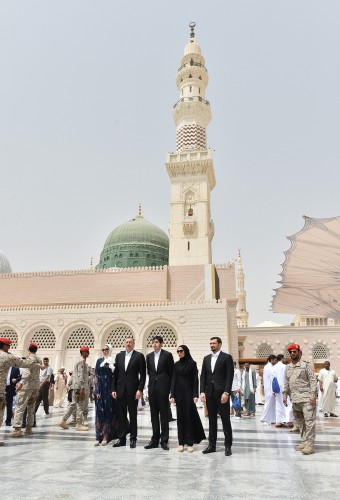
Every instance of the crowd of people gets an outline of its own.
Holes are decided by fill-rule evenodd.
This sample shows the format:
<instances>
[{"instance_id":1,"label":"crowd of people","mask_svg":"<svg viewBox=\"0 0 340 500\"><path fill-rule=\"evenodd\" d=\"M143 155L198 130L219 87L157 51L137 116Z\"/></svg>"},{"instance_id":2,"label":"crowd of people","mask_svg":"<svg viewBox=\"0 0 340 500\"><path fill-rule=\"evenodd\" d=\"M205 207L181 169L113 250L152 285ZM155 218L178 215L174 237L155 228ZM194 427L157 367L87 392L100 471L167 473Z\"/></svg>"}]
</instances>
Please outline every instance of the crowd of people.
<instances>
[{"instance_id":1,"label":"crowd of people","mask_svg":"<svg viewBox=\"0 0 340 500\"><path fill-rule=\"evenodd\" d=\"M88 416L89 400L94 397L95 407L95 446L105 446L112 441L114 448L126 446L128 435L130 448L136 448L138 435L137 412L145 395L149 400L152 432L150 441L144 448L148 450L160 447L165 451L169 450L169 422L172 418L170 404L176 405L178 438L178 452L193 452L194 446L207 438L197 408L198 401L204 404L205 414L209 420L208 446L201 453L206 454L216 452L218 416L221 420L224 436L225 456L231 456L233 439L230 415L234 415L236 419L255 416L256 406L263 404L262 383L259 370L253 370L247 362L242 373L230 355L222 351L222 341L218 336L210 339L210 354L203 359L200 378L197 366L185 344L177 347L178 361L174 363L173 354L163 348L163 338L157 334L152 341L153 351L146 356L135 350L134 338L130 337L125 338L125 349L113 357L111 344L105 344L93 371L87 363L89 347L80 348L80 359L68 377L63 366L54 377L48 358L40 359L37 355L38 346L31 341L26 359L21 359L9 353L11 339L0 338L0 424L6 407L6 425L14 425L8 437L20 437L25 427L25 435L30 435L35 424L35 414L42 402L47 417L51 400L51 388L53 388L54 406L61 409L68 394L69 403L59 425L65 431L74 423L76 431L89 431ZM286 365L283 354L269 356L263 371L264 406L260 422L278 427L291 427L290 432L300 432L302 440L296 449L306 455L314 454L316 402L318 391L318 407L325 417L335 417L335 403L337 376L327 360L316 377L310 363L302 360L302 352L299 344L292 344L288 349L292 362ZM13 418L12 411L15 398L16 404Z\"/></svg>"}]
</instances>

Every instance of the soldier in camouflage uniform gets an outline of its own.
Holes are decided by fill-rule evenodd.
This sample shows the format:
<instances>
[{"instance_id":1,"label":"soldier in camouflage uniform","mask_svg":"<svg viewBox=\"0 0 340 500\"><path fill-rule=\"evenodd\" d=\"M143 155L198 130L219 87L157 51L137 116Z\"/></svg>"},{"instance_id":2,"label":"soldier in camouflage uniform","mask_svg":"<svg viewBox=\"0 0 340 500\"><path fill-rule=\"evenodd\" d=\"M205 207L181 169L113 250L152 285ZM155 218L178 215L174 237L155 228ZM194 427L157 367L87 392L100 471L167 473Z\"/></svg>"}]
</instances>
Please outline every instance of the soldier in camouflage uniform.
<instances>
[{"instance_id":1,"label":"soldier in camouflage uniform","mask_svg":"<svg viewBox=\"0 0 340 500\"><path fill-rule=\"evenodd\" d=\"M14 429L11 433L8 434L9 437L19 437L22 435L21 430L24 414L27 407L27 420L25 434L27 435L31 435L35 416L35 406L39 394L40 382L40 370L42 363L41 359L36 354L38 347L35 343L31 342L28 349L28 355L27 360L36 363L29 369L24 370L20 383L17 386L17 399L13 425Z\"/></svg>"},{"instance_id":2,"label":"soldier in camouflage uniform","mask_svg":"<svg viewBox=\"0 0 340 500\"><path fill-rule=\"evenodd\" d=\"M0 426L3 420L4 412L6 405L6 383L7 375L9 368L14 367L26 368L30 368L34 366L36 362L30 359L24 360L15 356L8 352L9 348L12 343L10 339L1 337L0 340ZM0 446L4 446L4 443L0 441ZM40 371L40 365L38 365L39 369Z\"/></svg>"},{"instance_id":3,"label":"soldier in camouflage uniform","mask_svg":"<svg viewBox=\"0 0 340 500\"><path fill-rule=\"evenodd\" d=\"M287 396L289 396L292 402L294 417L297 425L301 430L302 443L295 447L296 451L301 451L305 455L309 455L315 453L314 445L315 439L316 411L316 399L317 381L315 373L312 371L310 363L301 359L302 353L299 344L293 344L288 347L292 363L287 366L285 373L285 379L283 395L283 402L287 406Z\"/></svg>"},{"instance_id":4,"label":"soldier in camouflage uniform","mask_svg":"<svg viewBox=\"0 0 340 500\"><path fill-rule=\"evenodd\" d=\"M86 360L89 355L89 347L81 347L80 352L82 359L75 364L72 376L72 386L73 388L72 401L62 419L59 425L62 429L68 429L67 421L76 408L76 431L88 431L89 427L84 422L84 412L86 409L86 401L88 401L89 395L89 378L91 374L90 367L86 364Z\"/></svg>"}]
</instances>

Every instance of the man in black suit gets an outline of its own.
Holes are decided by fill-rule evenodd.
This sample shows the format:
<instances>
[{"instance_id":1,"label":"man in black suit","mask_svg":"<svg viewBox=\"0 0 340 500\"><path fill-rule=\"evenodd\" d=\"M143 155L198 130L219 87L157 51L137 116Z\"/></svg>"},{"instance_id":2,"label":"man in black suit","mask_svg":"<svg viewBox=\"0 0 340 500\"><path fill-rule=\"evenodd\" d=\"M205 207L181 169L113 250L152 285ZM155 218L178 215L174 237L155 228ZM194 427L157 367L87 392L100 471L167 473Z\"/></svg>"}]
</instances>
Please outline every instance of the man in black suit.
<instances>
[{"instance_id":1,"label":"man in black suit","mask_svg":"<svg viewBox=\"0 0 340 500\"><path fill-rule=\"evenodd\" d=\"M125 351L120 352L116 357L112 386L112 396L118 401L118 440L112 447L126 446L126 436L130 431L130 448L136 448L137 434L137 410L138 400L142 397L146 376L146 365L144 356L140 353L134 350L135 341L132 337L125 338ZM130 430L128 429L127 416L127 411L129 412L130 424Z\"/></svg>"},{"instance_id":2,"label":"man in black suit","mask_svg":"<svg viewBox=\"0 0 340 500\"><path fill-rule=\"evenodd\" d=\"M231 449L232 443L232 430L230 420L230 404L229 400L230 396L234 373L233 360L232 356L221 351L222 345L222 340L218 337L212 337L210 340L210 346L212 353L204 358L203 362L200 382L201 388L201 398L202 402L206 402L209 420L209 445L202 453L204 454L211 453L216 451L217 430L217 415L220 414L222 422L225 439L225 455L229 457L232 453Z\"/></svg>"},{"instance_id":3,"label":"man in black suit","mask_svg":"<svg viewBox=\"0 0 340 500\"><path fill-rule=\"evenodd\" d=\"M11 422L13 414L12 408L13 406L13 400L16 394L16 385L21 379L20 369L16 367L11 367L8 373L6 384L6 393L7 409L5 426L11 426Z\"/></svg>"},{"instance_id":4,"label":"man in black suit","mask_svg":"<svg viewBox=\"0 0 340 500\"><path fill-rule=\"evenodd\" d=\"M148 391L153 434L150 443L144 447L146 449L157 448L161 441L161 447L165 450L169 450L168 444L169 436L169 397L174 364L173 357L171 353L162 349L163 338L157 334L152 340L153 352L148 354L146 358L147 368L147 372L149 376L149 380Z\"/></svg>"}]
</instances>

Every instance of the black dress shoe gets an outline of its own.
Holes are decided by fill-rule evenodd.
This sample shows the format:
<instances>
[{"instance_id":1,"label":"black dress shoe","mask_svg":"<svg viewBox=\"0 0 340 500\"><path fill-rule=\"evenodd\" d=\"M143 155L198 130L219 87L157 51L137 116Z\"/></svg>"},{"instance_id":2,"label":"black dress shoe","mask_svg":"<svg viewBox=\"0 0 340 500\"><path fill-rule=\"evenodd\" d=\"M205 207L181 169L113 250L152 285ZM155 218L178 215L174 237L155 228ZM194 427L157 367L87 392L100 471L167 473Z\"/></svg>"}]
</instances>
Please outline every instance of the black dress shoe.
<instances>
[{"instance_id":1,"label":"black dress shoe","mask_svg":"<svg viewBox=\"0 0 340 500\"><path fill-rule=\"evenodd\" d=\"M130 447L131 449L136 448L136 439L130 439Z\"/></svg>"},{"instance_id":2,"label":"black dress shoe","mask_svg":"<svg viewBox=\"0 0 340 500\"><path fill-rule=\"evenodd\" d=\"M208 445L208 447L204 450L202 452L203 454L207 454L211 453L216 452L216 447L212 445Z\"/></svg>"},{"instance_id":3,"label":"black dress shoe","mask_svg":"<svg viewBox=\"0 0 340 500\"><path fill-rule=\"evenodd\" d=\"M126 439L119 439L115 444L114 442L113 447L119 447L126 446Z\"/></svg>"},{"instance_id":4,"label":"black dress shoe","mask_svg":"<svg viewBox=\"0 0 340 500\"><path fill-rule=\"evenodd\" d=\"M225 447L225 456L230 456L232 455L232 451L230 446L226 446L228 447Z\"/></svg>"},{"instance_id":5,"label":"black dress shoe","mask_svg":"<svg viewBox=\"0 0 340 500\"><path fill-rule=\"evenodd\" d=\"M147 449L158 448L159 445L158 442L150 441L150 443L148 445L144 446L144 449Z\"/></svg>"},{"instance_id":6,"label":"black dress shoe","mask_svg":"<svg viewBox=\"0 0 340 500\"><path fill-rule=\"evenodd\" d=\"M161 443L161 448L166 451L169 451L169 447L167 443Z\"/></svg>"}]
</instances>

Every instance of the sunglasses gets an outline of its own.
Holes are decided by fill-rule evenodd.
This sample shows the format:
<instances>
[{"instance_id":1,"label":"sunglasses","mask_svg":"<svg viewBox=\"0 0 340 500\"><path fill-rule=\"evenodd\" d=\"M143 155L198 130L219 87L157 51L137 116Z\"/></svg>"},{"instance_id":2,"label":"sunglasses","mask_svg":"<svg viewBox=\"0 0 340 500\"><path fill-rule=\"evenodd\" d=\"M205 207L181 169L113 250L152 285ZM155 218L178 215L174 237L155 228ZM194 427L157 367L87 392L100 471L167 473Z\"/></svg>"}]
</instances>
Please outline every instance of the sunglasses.
<instances>
[{"instance_id":1,"label":"sunglasses","mask_svg":"<svg viewBox=\"0 0 340 500\"><path fill-rule=\"evenodd\" d=\"M109 348L103 348L102 351L109 351Z\"/></svg>"},{"instance_id":2,"label":"sunglasses","mask_svg":"<svg viewBox=\"0 0 340 500\"><path fill-rule=\"evenodd\" d=\"M177 353L180 353L185 351L182 349L178 350L177 349Z\"/></svg>"},{"instance_id":3,"label":"sunglasses","mask_svg":"<svg viewBox=\"0 0 340 500\"><path fill-rule=\"evenodd\" d=\"M291 349L290 354L296 353L300 352L296 350L292 350Z\"/></svg>"}]
</instances>

